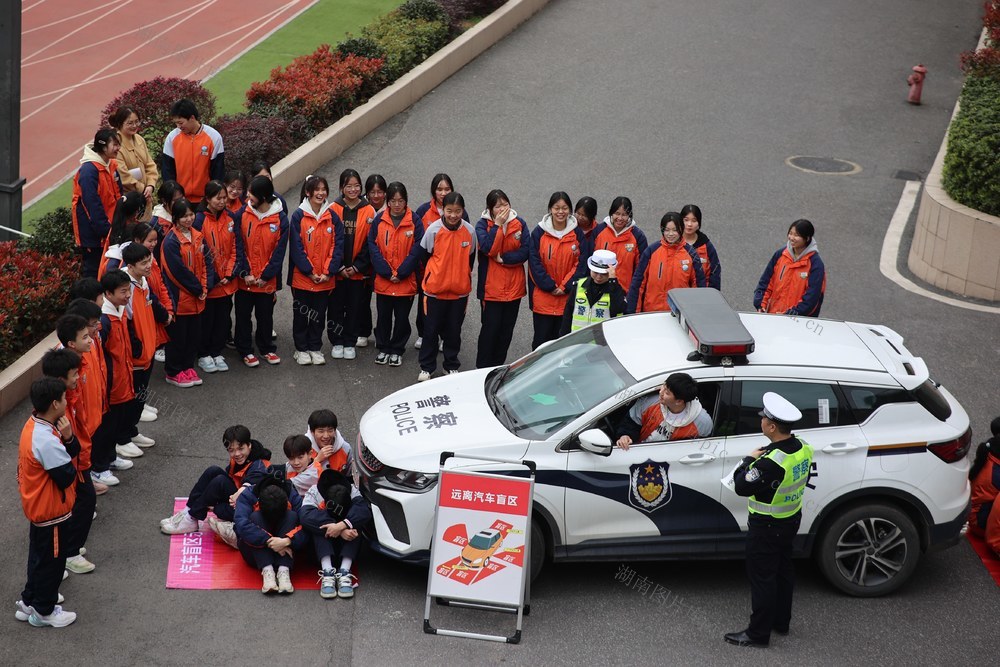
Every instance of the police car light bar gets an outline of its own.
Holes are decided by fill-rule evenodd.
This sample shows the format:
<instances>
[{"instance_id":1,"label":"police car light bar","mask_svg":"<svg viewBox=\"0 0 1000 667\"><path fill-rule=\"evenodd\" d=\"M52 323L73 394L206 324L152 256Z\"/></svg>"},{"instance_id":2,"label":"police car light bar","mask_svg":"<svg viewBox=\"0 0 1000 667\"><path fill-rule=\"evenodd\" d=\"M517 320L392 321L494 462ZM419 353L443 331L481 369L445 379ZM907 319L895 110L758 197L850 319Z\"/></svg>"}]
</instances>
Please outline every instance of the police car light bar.
<instances>
[{"instance_id":1,"label":"police car light bar","mask_svg":"<svg viewBox=\"0 0 1000 667\"><path fill-rule=\"evenodd\" d=\"M754 339L742 323L738 315L731 307L719 291L711 288L678 288L668 291L668 301L673 315L678 318L681 326L688 334L695 346L695 351L688 359L694 361L708 357L714 358L725 357L743 357L752 353L755 347Z\"/></svg>"}]
</instances>

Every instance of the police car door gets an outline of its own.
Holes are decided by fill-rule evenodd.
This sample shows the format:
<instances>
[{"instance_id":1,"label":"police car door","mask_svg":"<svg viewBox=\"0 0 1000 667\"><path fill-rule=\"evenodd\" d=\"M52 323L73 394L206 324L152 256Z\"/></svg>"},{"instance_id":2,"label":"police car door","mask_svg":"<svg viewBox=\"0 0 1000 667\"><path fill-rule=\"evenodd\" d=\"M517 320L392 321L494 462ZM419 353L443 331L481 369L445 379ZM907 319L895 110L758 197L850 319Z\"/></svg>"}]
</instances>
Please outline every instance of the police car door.
<instances>
[{"instance_id":1,"label":"police car door","mask_svg":"<svg viewBox=\"0 0 1000 667\"><path fill-rule=\"evenodd\" d=\"M725 472L729 472L744 457L754 450L768 446L769 441L761 432L759 412L762 408L762 397L765 392L776 392L794 404L803 413L803 418L791 431L804 440L814 449L811 475L803 500L803 518L799 533L806 533L829 498L836 497L860 487L867 455L868 443L846 402L837 382L811 379L778 379L764 376L754 377L756 369L746 368L738 371L743 377L734 384L732 396L737 415L735 433L726 439ZM727 488L722 495L722 501L735 518L742 531L747 527L747 499L739 496ZM735 539L728 546L733 549L742 550L742 539Z\"/></svg>"},{"instance_id":2,"label":"police car door","mask_svg":"<svg viewBox=\"0 0 1000 667\"><path fill-rule=\"evenodd\" d=\"M565 506L567 551L631 555L673 554L691 547L691 537L714 535L722 518L729 516L720 503L721 490L719 480L723 472L724 436L660 442L633 443L628 451L615 447L609 456L604 457L579 449L577 439L571 441L576 447L568 447ZM618 421L635 401L657 392L663 378L643 382L635 392L626 392L614 410L604 412L599 419L580 429L601 428L615 441ZM692 375L699 383L699 395L714 422L724 389L732 382L724 381L716 368Z\"/></svg>"}]
</instances>

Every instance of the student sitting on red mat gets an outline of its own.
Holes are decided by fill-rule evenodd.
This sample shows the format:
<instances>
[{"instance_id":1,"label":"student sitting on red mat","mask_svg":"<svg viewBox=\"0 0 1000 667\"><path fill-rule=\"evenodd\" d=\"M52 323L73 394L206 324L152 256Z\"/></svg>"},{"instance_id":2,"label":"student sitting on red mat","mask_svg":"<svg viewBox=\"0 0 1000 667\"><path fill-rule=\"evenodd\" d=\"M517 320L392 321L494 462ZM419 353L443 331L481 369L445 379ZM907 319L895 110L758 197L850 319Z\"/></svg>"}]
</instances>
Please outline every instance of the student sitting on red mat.
<instances>
[{"instance_id":1,"label":"student sitting on red mat","mask_svg":"<svg viewBox=\"0 0 1000 667\"><path fill-rule=\"evenodd\" d=\"M287 462L283 464L276 464L272 466L272 474L280 470L286 479L290 481L299 495L303 495L318 482L318 478L324 467L322 462L313 452L312 442L308 436L301 434L288 436L283 443L283 449Z\"/></svg>"},{"instance_id":2,"label":"student sitting on red mat","mask_svg":"<svg viewBox=\"0 0 1000 667\"><path fill-rule=\"evenodd\" d=\"M238 549L246 562L261 572L263 581L261 590L263 594L276 593L290 594L294 592L290 577L294 552L303 550L308 545L308 536L300 527L298 511L302 504L302 500L291 482L284 479L282 471L274 471L276 475L267 475L251 489L244 491L239 497L236 504L235 519Z\"/></svg>"},{"instance_id":3,"label":"student sitting on red mat","mask_svg":"<svg viewBox=\"0 0 1000 667\"><path fill-rule=\"evenodd\" d=\"M209 510L214 512L213 520L207 521L208 527L230 545L236 547L235 535L233 531L234 510L239 495L266 476L270 464L271 452L256 440L252 440L249 429L241 424L227 428L222 438L230 457L227 467L211 466L204 471L190 492L186 508L160 522L161 532L172 535L197 532L200 521L205 521Z\"/></svg>"},{"instance_id":4,"label":"student sitting on red mat","mask_svg":"<svg viewBox=\"0 0 1000 667\"><path fill-rule=\"evenodd\" d=\"M320 594L324 599L353 597L356 579L350 570L361 546L361 532L372 520L372 512L369 504L347 477L337 470L327 469L321 475L317 484L306 493L299 512L300 521L312 537L317 557L321 562L320 581ZM333 560L338 556L340 560L339 566L335 568Z\"/></svg>"}]
</instances>

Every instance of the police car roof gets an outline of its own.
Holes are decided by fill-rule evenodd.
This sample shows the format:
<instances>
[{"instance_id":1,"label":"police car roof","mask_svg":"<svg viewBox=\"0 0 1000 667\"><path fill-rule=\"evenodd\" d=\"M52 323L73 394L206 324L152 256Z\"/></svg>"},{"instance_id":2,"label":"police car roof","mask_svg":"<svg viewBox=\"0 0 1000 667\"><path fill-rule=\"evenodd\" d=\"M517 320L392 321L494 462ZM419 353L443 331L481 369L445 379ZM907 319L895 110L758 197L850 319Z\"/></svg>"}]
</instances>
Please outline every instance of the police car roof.
<instances>
[{"instance_id":1,"label":"police car roof","mask_svg":"<svg viewBox=\"0 0 1000 667\"><path fill-rule=\"evenodd\" d=\"M841 321L755 313L739 313L740 319L756 343L755 351L746 357L749 364L755 366L803 366L872 371L885 373L887 369L858 332L858 326ZM701 367L702 363L687 361L687 355L695 349L692 341L670 313L647 313L616 318L602 323L605 338L618 359L629 373L637 379L681 369Z\"/></svg>"}]
</instances>

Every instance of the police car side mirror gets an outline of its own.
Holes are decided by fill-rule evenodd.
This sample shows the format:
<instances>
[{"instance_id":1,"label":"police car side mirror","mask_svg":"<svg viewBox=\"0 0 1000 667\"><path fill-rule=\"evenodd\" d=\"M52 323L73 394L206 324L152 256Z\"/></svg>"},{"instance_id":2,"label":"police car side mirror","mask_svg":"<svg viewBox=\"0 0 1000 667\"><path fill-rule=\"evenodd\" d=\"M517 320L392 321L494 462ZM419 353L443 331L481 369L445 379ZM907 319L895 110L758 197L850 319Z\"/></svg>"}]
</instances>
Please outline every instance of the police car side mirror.
<instances>
[{"instance_id":1,"label":"police car side mirror","mask_svg":"<svg viewBox=\"0 0 1000 667\"><path fill-rule=\"evenodd\" d=\"M613 450L613 444L608 435L599 429L589 429L579 434L578 438L582 449L593 454L606 457L610 455Z\"/></svg>"}]
</instances>

